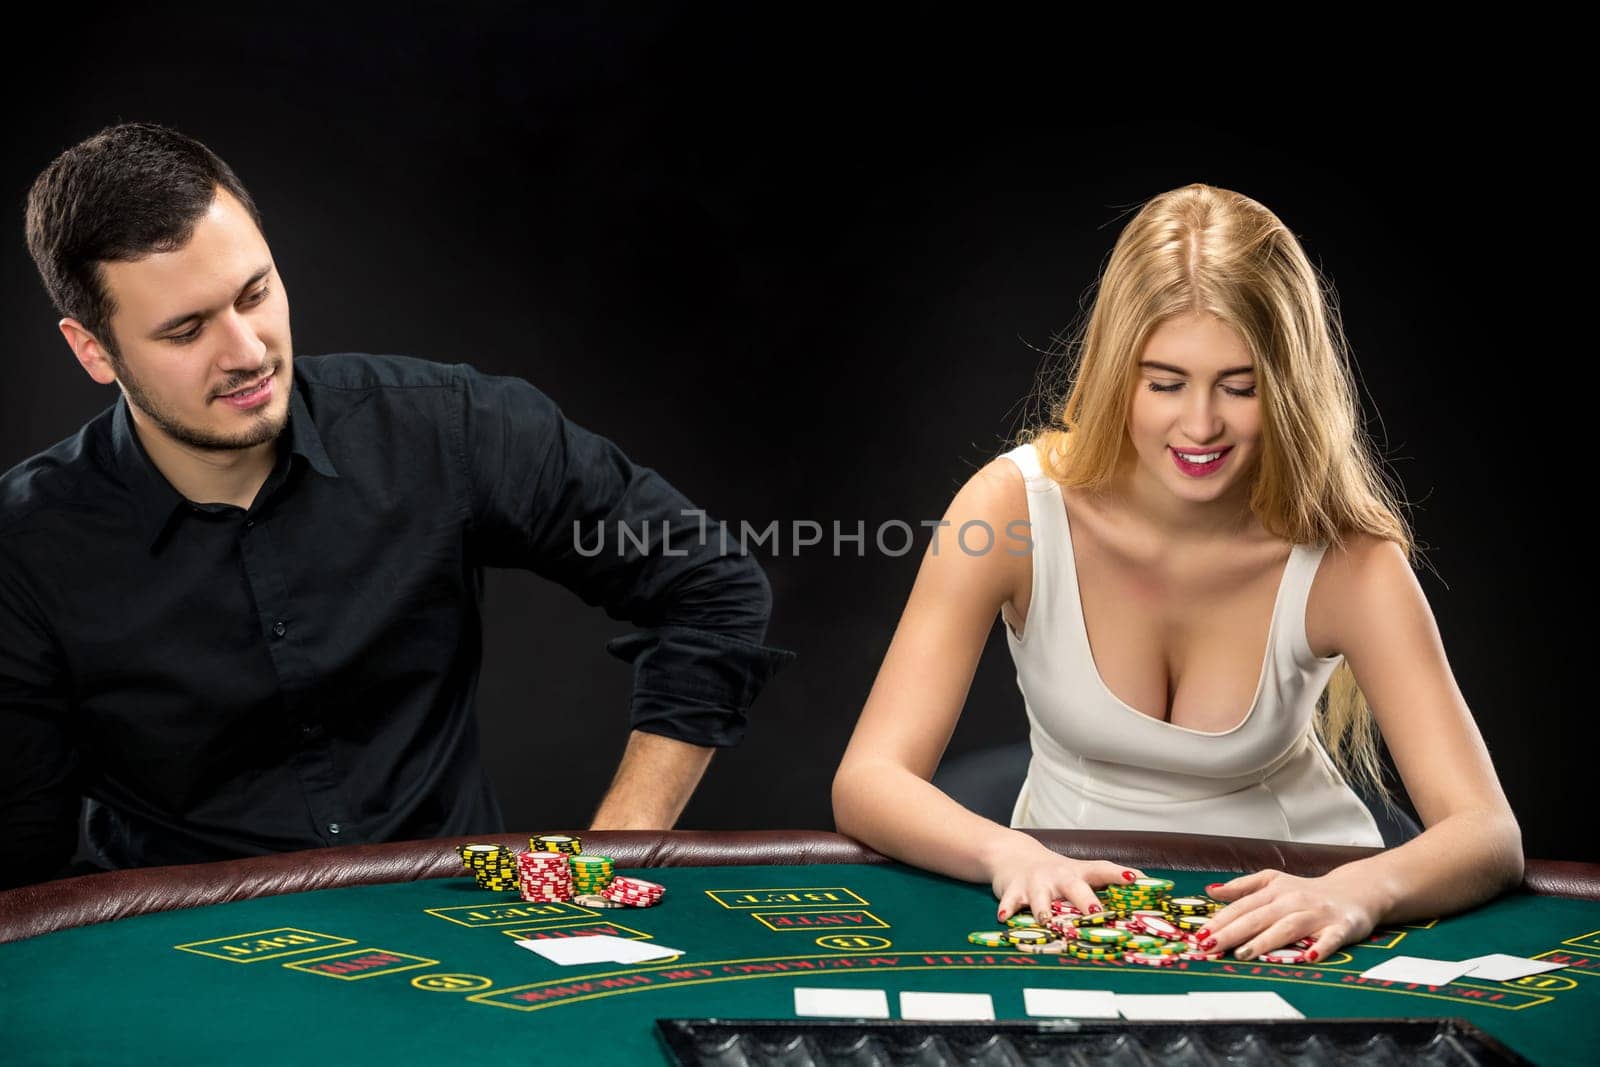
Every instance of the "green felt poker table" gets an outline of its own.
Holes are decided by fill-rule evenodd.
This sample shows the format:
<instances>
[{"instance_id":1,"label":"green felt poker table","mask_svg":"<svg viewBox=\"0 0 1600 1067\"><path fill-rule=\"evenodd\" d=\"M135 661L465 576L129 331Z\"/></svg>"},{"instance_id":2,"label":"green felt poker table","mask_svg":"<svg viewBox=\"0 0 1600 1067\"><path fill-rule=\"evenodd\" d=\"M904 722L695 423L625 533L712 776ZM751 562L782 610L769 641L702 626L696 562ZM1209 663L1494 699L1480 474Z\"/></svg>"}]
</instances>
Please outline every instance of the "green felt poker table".
<instances>
[{"instance_id":1,"label":"green felt poker table","mask_svg":"<svg viewBox=\"0 0 1600 1067\"><path fill-rule=\"evenodd\" d=\"M0 893L0 1061L27 1063L288 1063L669 1062L655 1020L667 1018L793 1019L795 987L884 989L893 1015L901 991L989 993L998 1019L1024 1019L1024 988L1098 989L1126 993L1274 990L1309 1019L1459 1018L1536 1063L1593 1063L1600 1057L1600 866L1530 860L1523 888L1465 914L1377 929L1367 941L1309 965L1186 961L1160 969L976 947L966 934L995 926L991 891L895 864L845 838L815 831L750 833L596 832L584 835L584 852L613 856L619 873L645 876L667 887L654 907L602 910L484 891L464 873L454 848L466 839L337 848L235 861L96 874ZM1314 875L1369 851L1195 835L1073 831L1036 834L1065 855L1110 858L1174 880L1176 893L1201 892L1207 883L1264 867ZM1439 988L1362 980L1360 972L1398 953L1456 960L1493 951L1564 963L1562 970L1504 983L1464 979ZM670 959L638 965L555 965L516 942L607 933L682 950ZM527 834L488 838L526 849Z\"/></svg>"}]
</instances>

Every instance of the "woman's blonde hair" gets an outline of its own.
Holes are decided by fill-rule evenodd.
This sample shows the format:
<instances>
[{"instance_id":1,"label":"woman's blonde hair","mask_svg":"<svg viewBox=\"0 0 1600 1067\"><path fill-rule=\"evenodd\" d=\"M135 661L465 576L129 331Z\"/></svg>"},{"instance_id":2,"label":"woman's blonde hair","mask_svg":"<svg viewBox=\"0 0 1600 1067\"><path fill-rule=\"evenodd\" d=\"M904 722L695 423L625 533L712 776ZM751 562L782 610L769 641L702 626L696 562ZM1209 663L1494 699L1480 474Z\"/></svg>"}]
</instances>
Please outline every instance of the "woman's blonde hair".
<instances>
[{"instance_id":1,"label":"woman's blonde hair","mask_svg":"<svg viewBox=\"0 0 1600 1067\"><path fill-rule=\"evenodd\" d=\"M1110 485L1128 447L1127 421L1145 343L1162 322L1177 315L1207 312L1234 329L1252 354L1263 420L1259 469L1251 487L1249 506L1269 533L1295 544L1341 544L1357 530L1397 542L1416 566L1417 546L1360 420L1355 387L1335 299L1289 229L1267 207L1239 193L1195 182L1149 200L1121 232L1104 270L1084 327L1064 336L1065 388L1045 386L1046 423L1023 433L1018 443L1034 443L1044 469L1062 486L1098 491ZM1348 664L1340 663L1320 701L1315 730L1342 774L1393 806L1383 776L1373 716Z\"/></svg>"}]
</instances>

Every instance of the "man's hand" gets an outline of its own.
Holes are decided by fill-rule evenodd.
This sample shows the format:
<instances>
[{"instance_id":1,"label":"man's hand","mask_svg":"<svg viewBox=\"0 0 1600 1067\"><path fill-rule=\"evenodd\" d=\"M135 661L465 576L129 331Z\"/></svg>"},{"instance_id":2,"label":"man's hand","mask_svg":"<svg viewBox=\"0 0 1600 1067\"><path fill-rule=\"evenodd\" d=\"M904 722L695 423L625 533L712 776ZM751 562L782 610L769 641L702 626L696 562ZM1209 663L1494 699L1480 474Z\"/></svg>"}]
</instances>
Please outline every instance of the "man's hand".
<instances>
[{"instance_id":1,"label":"man's hand","mask_svg":"<svg viewBox=\"0 0 1600 1067\"><path fill-rule=\"evenodd\" d=\"M674 825L703 774L715 750L636 730L631 735L617 772L593 819L591 829L669 829Z\"/></svg>"}]
</instances>

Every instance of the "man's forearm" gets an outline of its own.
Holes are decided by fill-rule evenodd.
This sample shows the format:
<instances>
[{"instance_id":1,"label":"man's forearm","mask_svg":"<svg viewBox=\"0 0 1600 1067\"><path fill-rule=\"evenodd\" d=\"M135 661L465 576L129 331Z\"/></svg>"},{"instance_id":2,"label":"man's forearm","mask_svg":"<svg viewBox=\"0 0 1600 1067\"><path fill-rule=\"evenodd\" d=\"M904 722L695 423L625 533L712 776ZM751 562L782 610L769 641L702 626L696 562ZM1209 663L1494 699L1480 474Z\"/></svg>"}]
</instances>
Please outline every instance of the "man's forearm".
<instances>
[{"instance_id":1,"label":"man's forearm","mask_svg":"<svg viewBox=\"0 0 1600 1067\"><path fill-rule=\"evenodd\" d=\"M617 772L592 821L592 829L670 829L676 822L705 771L715 750L636 730L631 735Z\"/></svg>"}]
</instances>

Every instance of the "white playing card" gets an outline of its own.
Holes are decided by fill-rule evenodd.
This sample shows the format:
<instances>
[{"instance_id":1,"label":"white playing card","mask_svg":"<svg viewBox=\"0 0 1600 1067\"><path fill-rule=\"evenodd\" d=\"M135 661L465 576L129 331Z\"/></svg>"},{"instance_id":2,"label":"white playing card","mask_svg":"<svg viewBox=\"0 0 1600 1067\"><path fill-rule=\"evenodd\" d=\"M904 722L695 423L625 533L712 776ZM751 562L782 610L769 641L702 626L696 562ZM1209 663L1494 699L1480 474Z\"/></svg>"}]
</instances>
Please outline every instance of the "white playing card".
<instances>
[{"instance_id":1,"label":"white playing card","mask_svg":"<svg viewBox=\"0 0 1600 1067\"><path fill-rule=\"evenodd\" d=\"M900 992L900 1013L902 1019L937 1020L993 1020L995 1016L991 994L984 993L958 993Z\"/></svg>"},{"instance_id":2,"label":"white playing card","mask_svg":"<svg viewBox=\"0 0 1600 1067\"><path fill-rule=\"evenodd\" d=\"M606 962L625 963L641 962L673 956L682 953L679 949L607 935L594 935L580 937L518 940L514 943L555 963L566 966Z\"/></svg>"},{"instance_id":3,"label":"white playing card","mask_svg":"<svg viewBox=\"0 0 1600 1067\"><path fill-rule=\"evenodd\" d=\"M868 1018L889 1019L890 1013L886 993L882 989L796 988L794 992L795 1014L803 1017Z\"/></svg>"},{"instance_id":4,"label":"white playing card","mask_svg":"<svg viewBox=\"0 0 1600 1067\"><path fill-rule=\"evenodd\" d=\"M1472 965L1464 976L1489 981L1510 981L1523 977L1565 967L1565 964L1543 962L1506 954L1497 953L1459 961L1464 965Z\"/></svg>"},{"instance_id":5,"label":"white playing card","mask_svg":"<svg viewBox=\"0 0 1600 1067\"><path fill-rule=\"evenodd\" d=\"M1108 991L1061 989L1025 988L1024 992L1025 1010L1029 1016L1083 1018L1119 1018L1114 992Z\"/></svg>"},{"instance_id":6,"label":"white playing card","mask_svg":"<svg viewBox=\"0 0 1600 1067\"><path fill-rule=\"evenodd\" d=\"M1396 956L1362 973L1361 978L1422 985L1437 986L1445 985L1464 975L1473 966L1469 963L1440 960L1422 957Z\"/></svg>"},{"instance_id":7,"label":"white playing card","mask_svg":"<svg viewBox=\"0 0 1600 1067\"><path fill-rule=\"evenodd\" d=\"M1275 992L1189 992L1188 997L1203 1004L1212 1019L1301 1019L1304 1015Z\"/></svg>"},{"instance_id":8,"label":"white playing card","mask_svg":"<svg viewBox=\"0 0 1600 1067\"><path fill-rule=\"evenodd\" d=\"M1197 1001L1183 994L1168 994L1146 995L1116 994L1116 1004L1123 1017L1130 1020L1203 1020L1211 1017L1204 1001Z\"/></svg>"}]
</instances>

